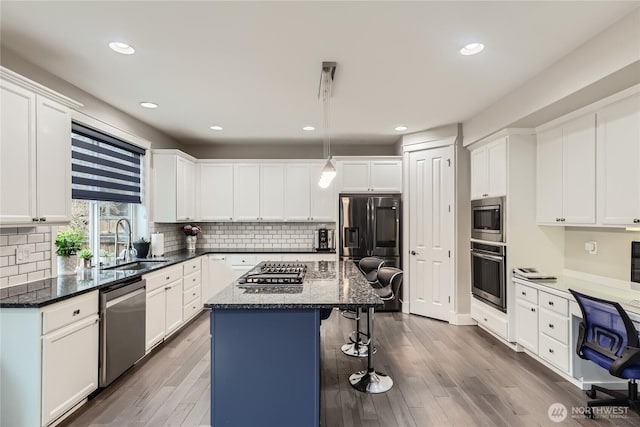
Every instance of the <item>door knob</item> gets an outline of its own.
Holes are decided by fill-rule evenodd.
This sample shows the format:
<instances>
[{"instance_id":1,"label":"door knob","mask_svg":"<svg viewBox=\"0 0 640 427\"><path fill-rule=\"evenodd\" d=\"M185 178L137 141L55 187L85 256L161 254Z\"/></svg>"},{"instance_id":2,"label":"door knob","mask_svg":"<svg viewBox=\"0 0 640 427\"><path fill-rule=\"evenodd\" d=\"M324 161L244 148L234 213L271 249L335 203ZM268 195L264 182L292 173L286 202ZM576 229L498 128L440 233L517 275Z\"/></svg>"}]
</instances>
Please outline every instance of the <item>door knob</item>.
<instances>
[{"instance_id":1,"label":"door knob","mask_svg":"<svg viewBox=\"0 0 640 427\"><path fill-rule=\"evenodd\" d=\"M414 255L414 256L418 254L416 251L412 250L410 253L412 254L410 255Z\"/></svg>"}]
</instances>

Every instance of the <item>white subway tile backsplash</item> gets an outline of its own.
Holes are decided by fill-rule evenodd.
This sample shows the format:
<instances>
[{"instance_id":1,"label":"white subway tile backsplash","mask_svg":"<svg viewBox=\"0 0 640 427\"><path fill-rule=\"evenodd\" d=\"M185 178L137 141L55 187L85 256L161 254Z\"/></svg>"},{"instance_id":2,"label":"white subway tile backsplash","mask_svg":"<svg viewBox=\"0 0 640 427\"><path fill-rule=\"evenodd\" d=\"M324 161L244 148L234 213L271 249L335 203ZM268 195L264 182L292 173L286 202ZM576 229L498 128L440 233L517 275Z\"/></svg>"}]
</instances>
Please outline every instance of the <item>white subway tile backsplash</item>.
<instances>
[{"instance_id":1,"label":"white subway tile backsplash","mask_svg":"<svg viewBox=\"0 0 640 427\"><path fill-rule=\"evenodd\" d=\"M25 234L15 234L17 235L12 235L8 236L8 244L11 245L19 245L26 244L27 242L27 235Z\"/></svg>"},{"instance_id":2,"label":"white subway tile backsplash","mask_svg":"<svg viewBox=\"0 0 640 427\"><path fill-rule=\"evenodd\" d=\"M17 246L15 245L8 245L0 247L0 256L15 256L15 254Z\"/></svg>"},{"instance_id":3,"label":"white subway tile backsplash","mask_svg":"<svg viewBox=\"0 0 640 427\"><path fill-rule=\"evenodd\" d=\"M0 228L0 288L5 288L30 281L37 280L51 276L51 238L52 228L48 226L39 226L38 227ZM31 253L28 262L17 265L16 260L16 250L18 246L28 249Z\"/></svg>"},{"instance_id":4,"label":"white subway tile backsplash","mask_svg":"<svg viewBox=\"0 0 640 427\"><path fill-rule=\"evenodd\" d=\"M32 263L21 264L17 267L19 267L19 274L29 273L32 272L36 271L37 266L37 262L30 262Z\"/></svg>"},{"instance_id":5,"label":"white subway tile backsplash","mask_svg":"<svg viewBox=\"0 0 640 427\"><path fill-rule=\"evenodd\" d=\"M35 233L33 234L29 234L27 237L27 242L30 243L37 243L44 242L44 234L42 233Z\"/></svg>"},{"instance_id":6,"label":"white subway tile backsplash","mask_svg":"<svg viewBox=\"0 0 640 427\"><path fill-rule=\"evenodd\" d=\"M11 286L24 283L28 281L28 275L26 274L22 274L18 275L9 277L8 285Z\"/></svg>"},{"instance_id":7,"label":"white subway tile backsplash","mask_svg":"<svg viewBox=\"0 0 640 427\"><path fill-rule=\"evenodd\" d=\"M19 269L17 265L13 265L9 266L0 268L0 277L10 277L19 274Z\"/></svg>"}]
</instances>

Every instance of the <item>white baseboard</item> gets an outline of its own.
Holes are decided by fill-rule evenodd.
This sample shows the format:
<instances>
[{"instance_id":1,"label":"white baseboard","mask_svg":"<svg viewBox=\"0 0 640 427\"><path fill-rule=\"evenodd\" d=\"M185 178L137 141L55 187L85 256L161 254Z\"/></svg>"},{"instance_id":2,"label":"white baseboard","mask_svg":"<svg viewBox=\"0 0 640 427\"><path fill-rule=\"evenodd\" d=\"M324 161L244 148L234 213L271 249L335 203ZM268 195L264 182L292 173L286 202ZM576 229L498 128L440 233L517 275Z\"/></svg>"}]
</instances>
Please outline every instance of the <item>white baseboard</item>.
<instances>
[{"instance_id":1,"label":"white baseboard","mask_svg":"<svg viewBox=\"0 0 640 427\"><path fill-rule=\"evenodd\" d=\"M462 314L453 314L451 324L454 325L459 326L476 325L477 323L476 321L472 319L470 313L466 313Z\"/></svg>"}]
</instances>

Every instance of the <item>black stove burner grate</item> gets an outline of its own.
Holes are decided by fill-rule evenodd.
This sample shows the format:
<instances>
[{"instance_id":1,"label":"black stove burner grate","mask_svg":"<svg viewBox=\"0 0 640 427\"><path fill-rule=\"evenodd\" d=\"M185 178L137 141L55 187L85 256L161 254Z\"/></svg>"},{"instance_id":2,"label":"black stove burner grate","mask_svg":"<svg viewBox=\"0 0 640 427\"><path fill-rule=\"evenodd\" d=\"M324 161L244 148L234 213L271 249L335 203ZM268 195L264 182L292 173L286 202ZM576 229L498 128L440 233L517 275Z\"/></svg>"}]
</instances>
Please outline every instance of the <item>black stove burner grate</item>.
<instances>
[{"instance_id":1,"label":"black stove burner grate","mask_svg":"<svg viewBox=\"0 0 640 427\"><path fill-rule=\"evenodd\" d=\"M297 263L266 263L258 267L260 268L257 273L248 273L241 277L238 281L241 284L302 284L307 268L305 264Z\"/></svg>"}]
</instances>

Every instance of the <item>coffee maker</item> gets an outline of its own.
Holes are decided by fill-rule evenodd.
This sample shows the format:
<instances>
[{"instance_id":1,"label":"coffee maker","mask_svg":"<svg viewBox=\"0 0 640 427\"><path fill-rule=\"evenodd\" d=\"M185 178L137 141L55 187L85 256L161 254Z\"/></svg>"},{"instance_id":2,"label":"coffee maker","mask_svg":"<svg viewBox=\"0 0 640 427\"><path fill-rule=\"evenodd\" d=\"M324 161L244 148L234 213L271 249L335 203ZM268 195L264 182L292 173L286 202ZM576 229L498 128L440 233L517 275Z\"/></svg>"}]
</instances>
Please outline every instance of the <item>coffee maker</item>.
<instances>
[{"instance_id":1,"label":"coffee maker","mask_svg":"<svg viewBox=\"0 0 640 427\"><path fill-rule=\"evenodd\" d=\"M334 230L330 230L326 228L320 228L315 231L314 238L314 246L317 251L329 251L334 248L333 243L333 236Z\"/></svg>"}]
</instances>

